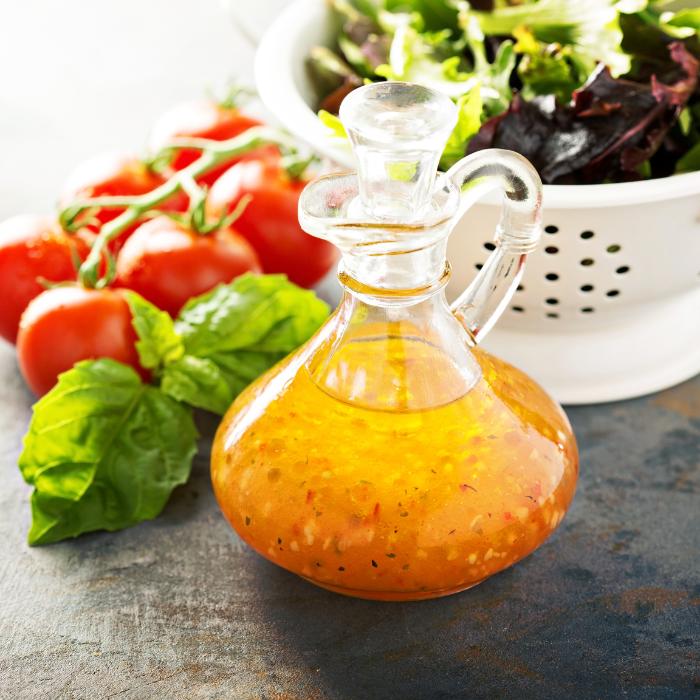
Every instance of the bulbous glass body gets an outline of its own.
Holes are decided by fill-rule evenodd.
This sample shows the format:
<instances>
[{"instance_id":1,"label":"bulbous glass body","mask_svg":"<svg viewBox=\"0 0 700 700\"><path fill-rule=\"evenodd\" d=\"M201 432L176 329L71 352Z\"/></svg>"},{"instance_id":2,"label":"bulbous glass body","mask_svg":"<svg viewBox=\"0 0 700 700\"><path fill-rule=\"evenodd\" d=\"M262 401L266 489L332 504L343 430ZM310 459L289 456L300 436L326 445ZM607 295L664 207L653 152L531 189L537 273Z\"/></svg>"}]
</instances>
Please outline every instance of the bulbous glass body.
<instances>
[{"instance_id":1,"label":"bulbous glass body","mask_svg":"<svg viewBox=\"0 0 700 700\"><path fill-rule=\"evenodd\" d=\"M409 600L441 596L471 587L529 554L559 525L574 495L578 464L575 441L564 413L530 378L474 347L493 325L518 286L526 256L536 245L541 233L541 184L534 168L520 155L491 149L465 157L438 179L435 172L444 145L458 118L450 98L421 86L389 81L354 89L341 105L340 115L354 149L359 172L323 176L306 187L300 199L300 221L306 232L333 241L343 254L339 277L347 292L338 310L310 342L243 391L222 421L212 449L212 482L222 510L239 535L263 556L319 585L343 594L386 600ZM444 260L447 236L466 204L495 185L503 191L502 212L492 252L474 280L449 310L443 292L450 271Z\"/></svg>"},{"instance_id":2,"label":"bulbous glass body","mask_svg":"<svg viewBox=\"0 0 700 700\"><path fill-rule=\"evenodd\" d=\"M520 560L539 546L561 522L574 494L578 465L576 443L564 413L535 382L514 367L470 346L468 335L448 309L441 294L413 306L389 309L366 305L349 293L335 314L309 343L257 380L237 398L220 425L212 451L212 483L222 511L238 534L264 557L320 586L348 595L385 600L411 600L442 596L468 588Z\"/></svg>"}]
</instances>

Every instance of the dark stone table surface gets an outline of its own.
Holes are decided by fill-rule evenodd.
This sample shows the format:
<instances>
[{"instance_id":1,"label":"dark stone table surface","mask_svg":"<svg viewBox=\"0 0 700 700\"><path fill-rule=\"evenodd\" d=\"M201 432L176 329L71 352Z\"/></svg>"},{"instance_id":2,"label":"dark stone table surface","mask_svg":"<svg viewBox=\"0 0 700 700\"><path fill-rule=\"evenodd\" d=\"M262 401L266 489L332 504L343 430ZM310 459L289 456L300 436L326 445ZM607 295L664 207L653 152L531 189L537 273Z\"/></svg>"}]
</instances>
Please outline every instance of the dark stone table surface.
<instances>
[{"instance_id":1,"label":"dark stone table surface","mask_svg":"<svg viewBox=\"0 0 700 700\"><path fill-rule=\"evenodd\" d=\"M465 593L439 600L405 604L387 604L350 599L323 591L266 562L243 546L222 518L213 498L208 476L208 450L214 422L203 416L201 448L189 484L177 490L159 519L115 534L99 533L41 548L30 548L24 543L29 523L28 490L15 466L32 399L23 387L10 346L0 346L0 698L64 699L289 698L700 698L700 377L654 396L613 404L572 408L568 411L581 446L581 479L573 507L557 533L530 558Z\"/></svg>"}]
</instances>

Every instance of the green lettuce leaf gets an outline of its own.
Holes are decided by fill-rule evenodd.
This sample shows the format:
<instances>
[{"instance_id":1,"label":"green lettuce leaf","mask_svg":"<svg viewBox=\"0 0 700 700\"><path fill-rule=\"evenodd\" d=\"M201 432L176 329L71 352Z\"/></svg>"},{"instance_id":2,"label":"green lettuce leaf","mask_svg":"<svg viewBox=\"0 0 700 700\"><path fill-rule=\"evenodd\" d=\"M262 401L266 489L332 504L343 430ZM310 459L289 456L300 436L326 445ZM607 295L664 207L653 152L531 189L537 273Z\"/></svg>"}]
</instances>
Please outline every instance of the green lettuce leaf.
<instances>
[{"instance_id":1,"label":"green lettuce leaf","mask_svg":"<svg viewBox=\"0 0 700 700\"><path fill-rule=\"evenodd\" d=\"M476 17L485 35L511 35L517 27L524 26L531 30L537 39L547 44L554 43L564 46L571 46L581 61L586 64L588 73L592 72L597 62L601 61L609 67L614 76L622 75L630 70L630 58L621 48L622 35L616 3L611 0L588 0L582 1L560 0L541 0L537 2L501 7L496 12L478 12L463 8L459 20L463 25L466 17Z\"/></svg>"},{"instance_id":2,"label":"green lettuce leaf","mask_svg":"<svg viewBox=\"0 0 700 700\"><path fill-rule=\"evenodd\" d=\"M675 171L677 173L683 173L696 171L700 170L700 142L698 142L680 158L676 164Z\"/></svg>"},{"instance_id":3,"label":"green lettuce leaf","mask_svg":"<svg viewBox=\"0 0 700 700\"><path fill-rule=\"evenodd\" d=\"M338 117L325 110L321 109L318 113L318 117L324 126L329 130L333 137L341 139L347 139L347 133L342 123Z\"/></svg>"},{"instance_id":4,"label":"green lettuce leaf","mask_svg":"<svg viewBox=\"0 0 700 700\"><path fill-rule=\"evenodd\" d=\"M438 31L446 29L456 32L458 27L457 17L458 13L458 3L447 0L385 0L385 9L391 12L401 11L415 13L421 17L427 30Z\"/></svg>"},{"instance_id":5,"label":"green lettuce leaf","mask_svg":"<svg viewBox=\"0 0 700 700\"><path fill-rule=\"evenodd\" d=\"M118 530L155 517L161 512L175 486L186 483L196 449L196 431L190 410L154 387L143 384L134 369L109 359L81 362L60 377L57 385L36 404L19 463L23 478L35 488L31 498L32 524L28 539L31 545L47 544L95 530Z\"/></svg>"},{"instance_id":6,"label":"green lettuce leaf","mask_svg":"<svg viewBox=\"0 0 700 700\"><path fill-rule=\"evenodd\" d=\"M662 29L672 36L679 38L686 38L696 35L700 27L700 8L685 8L674 12L664 12L660 15L659 22Z\"/></svg>"},{"instance_id":7,"label":"green lettuce leaf","mask_svg":"<svg viewBox=\"0 0 700 700\"><path fill-rule=\"evenodd\" d=\"M472 54L474 62L474 75L478 77L481 85L482 100L486 116L495 116L507 110L513 95L510 85L510 78L516 63L516 59L513 42L509 40L503 41L499 47L492 63L488 61L485 44L485 37L478 22L468 15L461 14L460 19L463 23L466 40Z\"/></svg>"},{"instance_id":8,"label":"green lettuce leaf","mask_svg":"<svg viewBox=\"0 0 700 700\"><path fill-rule=\"evenodd\" d=\"M458 114L457 124L448 140L440 162L441 169L447 170L466 154L466 150L470 140L480 130L483 105L480 87L478 83L470 92L458 98L457 102Z\"/></svg>"},{"instance_id":9,"label":"green lettuce leaf","mask_svg":"<svg viewBox=\"0 0 700 700\"><path fill-rule=\"evenodd\" d=\"M557 44L546 44L539 42L527 28L519 27L514 30L514 35L518 40L514 48L516 53L522 56L518 69L518 74L523 84L522 96L529 100L536 96L553 94L561 104L569 104L573 91L583 85L588 76L586 66L581 64L571 47L563 47Z\"/></svg>"}]
</instances>

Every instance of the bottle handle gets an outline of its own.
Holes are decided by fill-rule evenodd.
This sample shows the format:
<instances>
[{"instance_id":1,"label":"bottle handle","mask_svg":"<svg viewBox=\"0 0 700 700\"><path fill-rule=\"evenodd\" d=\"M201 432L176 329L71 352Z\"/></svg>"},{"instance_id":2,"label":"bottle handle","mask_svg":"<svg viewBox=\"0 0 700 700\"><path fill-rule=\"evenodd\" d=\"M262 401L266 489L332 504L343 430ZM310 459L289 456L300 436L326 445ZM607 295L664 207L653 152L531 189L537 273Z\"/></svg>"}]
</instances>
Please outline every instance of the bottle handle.
<instances>
[{"instance_id":1,"label":"bottle handle","mask_svg":"<svg viewBox=\"0 0 700 700\"><path fill-rule=\"evenodd\" d=\"M513 152L500 149L486 149L467 156L451 167L445 175L462 193L458 219L477 200L490 190L500 188L503 193L501 216L494 237L495 249L488 258L477 276L452 305L451 310L465 327L475 345L488 333L505 309L516 290L523 273L526 256L537 247L541 234L542 183L537 172L527 159Z\"/></svg>"}]
</instances>

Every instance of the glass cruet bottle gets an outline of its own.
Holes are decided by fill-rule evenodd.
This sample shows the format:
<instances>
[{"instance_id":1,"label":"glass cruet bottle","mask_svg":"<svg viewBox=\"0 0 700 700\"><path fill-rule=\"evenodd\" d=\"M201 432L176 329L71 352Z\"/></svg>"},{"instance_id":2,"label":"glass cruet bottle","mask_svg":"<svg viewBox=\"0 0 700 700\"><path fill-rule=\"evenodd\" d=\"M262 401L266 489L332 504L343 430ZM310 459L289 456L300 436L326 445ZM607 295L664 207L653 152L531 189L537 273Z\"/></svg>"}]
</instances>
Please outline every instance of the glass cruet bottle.
<instances>
[{"instance_id":1,"label":"glass cruet bottle","mask_svg":"<svg viewBox=\"0 0 700 700\"><path fill-rule=\"evenodd\" d=\"M534 551L560 523L573 498L578 470L577 446L564 412L535 382L515 368L479 349L477 344L499 316L518 284L526 255L535 248L541 232L541 185L536 172L524 158L506 151L487 150L465 157L445 174L437 175L439 157L456 120L455 105L443 95L412 83L385 82L356 89L344 100L340 113L356 157L358 173L331 174L308 184L300 200L300 222L310 234L331 240L343 252L338 275L345 292L339 307L309 342L258 379L237 398L222 421L212 449L212 483L222 511L239 535L262 556L318 585L343 594L383 600L411 600L441 596L469 588ZM450 308L445 297L447 236L463 211L487 188L500 187L504 193L502 215L495 237L496 248L476 278Z\"/></svg>"}]
</instances>

